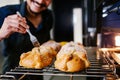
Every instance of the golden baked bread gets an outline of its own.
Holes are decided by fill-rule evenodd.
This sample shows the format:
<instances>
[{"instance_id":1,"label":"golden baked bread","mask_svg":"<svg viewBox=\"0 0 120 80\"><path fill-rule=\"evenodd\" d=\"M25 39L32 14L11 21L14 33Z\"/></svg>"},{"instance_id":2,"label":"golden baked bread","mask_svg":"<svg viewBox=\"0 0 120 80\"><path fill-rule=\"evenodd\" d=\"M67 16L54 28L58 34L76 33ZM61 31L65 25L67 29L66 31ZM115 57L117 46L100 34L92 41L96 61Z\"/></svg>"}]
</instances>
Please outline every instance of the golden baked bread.
<instances>
[{"instance_id":1,"label":"golden baked bread","mask_svg":"<svg viewBox=\"0 0 120 80\"><path fill-rule=\"evenodd\" d=\"M41 47L36 47L32 49L33 50L26 53L21 54L20 59L19 65L24 67L27 68L34 68L41 69L51 64L57 53L57 51L55 51L58 45L59 46L59 45L57 42L53 41L52 40L52 44L51 46L49 41L47 42L43 45L39 46ZM48 42L49 44L49 46L45 46L47 45ZM55 46L56 43L57 45ZM54 45L54 48L53 46Z\"/></svg>"},{"instance_id":2,"label":"golden baked bread","mask_svg":"<svg viewBox=\"0 0 120 80\"><path fill-rule=\"evenodd\" d=\"M54 40L50 40L42 44L42 46L46 46L49 47L47 46L52 47L57 53L61 48L61 44L57 42L54 41Z\"/></svg>"},{"instance_id":3,"label":"golden baked bread","mask_svg":"<svg viewBox=\"0 0 120 80\"><path fill-rule=\"evenodd\" d=\"M83 45L79 43L70 42L66 44L65 44L58 53L56 57L56 60L54 64L56 69L58 69L62 71L69 72L76 72L84 69L90 66L90 63L87 58L87 54L85 49L84 49Z\"/></svg>"},{"instance_id":4,"label":"golden baked bread","mask_svg":"<svg viewBox=\"0 0 120 80\"><path fill-rule=\"evenodd\" d=\"M67 41L63 41L59 43L62 45L60 46L64 46L67 42L68 43Z\"/></svg>"}]
</instances>

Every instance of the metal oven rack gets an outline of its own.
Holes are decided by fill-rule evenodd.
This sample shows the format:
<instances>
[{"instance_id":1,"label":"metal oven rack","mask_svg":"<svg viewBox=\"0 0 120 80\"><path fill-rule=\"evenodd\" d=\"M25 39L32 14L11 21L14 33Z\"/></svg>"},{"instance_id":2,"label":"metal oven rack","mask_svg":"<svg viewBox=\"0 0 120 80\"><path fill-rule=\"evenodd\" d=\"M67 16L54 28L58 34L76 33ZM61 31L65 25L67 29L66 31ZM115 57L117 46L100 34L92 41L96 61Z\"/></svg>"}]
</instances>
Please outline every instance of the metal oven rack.
<instances>
[{"instance_id":1,"label":"metal oven rack","mask_svg":"<svg viewBox=\"0 0 120 80\"><path fill-rule=\"evenodd\" d=\"M6 72L6 74L5 75L1 75L1 77L6 77L11 76L15 79L14 75L23 75L18 79L15 80L21 80L21 78L23 78L27 75L41 75L56 76L69 76L70 78L70 80L74 80L73 79L74 76L78 76L93 77L99 77L97 78L101 77L105 79L106 80L110 79L108 78L113 78L112 80L118 79L119 78L117 74L116 75L116 70L115 66L111 60L106 54L106 53L99 51L98 52L102 55L101 59L97 60L99 59L96 59L96 55L92 56L89 56L88 54L88 58L91 64L90 67L84 70L77 72L73 73L65 72L60 71L54 68L54 65L52 65L43 69L30 69L22 67L15 67L17 68L10 70L12 71Z\"/></svg>"},{"instance_id":2,"label":"metal oven rack","mask_svg":"<svg viewBox=\"0 0 120 80\"><path fill-rule=\"evenodd\" d=\"M103 63L102 64L103 64L103 66L108 66L112 71L115 78L115 79L117 79L117 80L120 79L120 75L117 75L117 70L115 69L120 68L120 65L116 63L116 61L111 57L111 54L113 54L115 52L113 49L112 50L110 48L103 48L103 49L101 48L101 49L98 49L99 55L100 58L99 59L102 60ZM105 64L105 65L104 64ZM107 64L107 65L106 64Z\"/></svg>"}]
</instances>

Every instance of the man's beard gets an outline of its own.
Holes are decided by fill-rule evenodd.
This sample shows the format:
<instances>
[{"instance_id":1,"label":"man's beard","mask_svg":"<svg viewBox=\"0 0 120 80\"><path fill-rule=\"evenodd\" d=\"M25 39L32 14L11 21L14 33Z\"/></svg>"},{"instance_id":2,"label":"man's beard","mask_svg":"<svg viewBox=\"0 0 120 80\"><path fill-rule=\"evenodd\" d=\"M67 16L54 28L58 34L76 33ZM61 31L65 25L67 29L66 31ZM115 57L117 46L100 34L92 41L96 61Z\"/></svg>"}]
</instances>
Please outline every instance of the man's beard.
<instances>
[{"instance_id":1,"label":"man's beard","mask_svg":"<svg viewBox=\"0 0 120 80\"><path fill-rule=\"evenodd\" d=\"M29 10L31 13L36 15L41 13L41 10L40 12L36 12L32 11L29 7Z\"/></svg>"},{"instance_id":2,"label":"man's beard","mask_svg":"<svg viewBox=\"0 0 120 80\"><path fill-rule=\"evenodd\" d=\"M39 12L36 12L32 11L30 7L29 8L29 9L32 14L36 14L36 15L41 13L43 10ZM41 5L42 10L43 8L47 9L47 6L44 4L38 4Z\"/></svg>"}]
</instances>

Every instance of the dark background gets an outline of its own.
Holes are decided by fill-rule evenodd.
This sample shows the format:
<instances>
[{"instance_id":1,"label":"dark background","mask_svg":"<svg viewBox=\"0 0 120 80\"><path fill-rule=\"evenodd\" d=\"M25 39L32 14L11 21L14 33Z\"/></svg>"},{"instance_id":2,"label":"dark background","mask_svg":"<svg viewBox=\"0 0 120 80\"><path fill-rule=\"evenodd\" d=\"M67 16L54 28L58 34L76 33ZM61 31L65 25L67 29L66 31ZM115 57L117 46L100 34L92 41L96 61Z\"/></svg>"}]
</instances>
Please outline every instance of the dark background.
<instances>
[{"instance_id":1,"label":"dark background","mask_svg":"<svg viewBox=\"0 0 120 80\"><path fill-rule=\"evenodd\" d=\"M72 41L73 39L73 14L72 12L73 8L82 8L83 14L83 18L82 16L83 22L83 44L86 46L96 46L96 35L97 33L101 33L101 29L103 25L102 11L104 7L112 5L119 1L120 0L51 0L53 1L52 6L52 8L54 12L55 17L54 32L53 34L54 40L59 42L62 41ZM96 32L94 38L90 38L88 30L88 28L96 28ZM21 3L24 0L20 0ZM105 21L104 23L106 23Z\"/></svg>"}]
</instances>

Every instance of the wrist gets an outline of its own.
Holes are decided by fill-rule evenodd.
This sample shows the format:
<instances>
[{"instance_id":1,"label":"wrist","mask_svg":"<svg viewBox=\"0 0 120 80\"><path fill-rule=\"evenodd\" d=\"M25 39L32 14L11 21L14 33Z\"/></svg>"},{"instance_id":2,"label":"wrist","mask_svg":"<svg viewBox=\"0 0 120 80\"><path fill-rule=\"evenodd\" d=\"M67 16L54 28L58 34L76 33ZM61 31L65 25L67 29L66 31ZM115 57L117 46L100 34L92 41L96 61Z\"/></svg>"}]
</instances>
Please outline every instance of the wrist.
<instances>
[{"instance_id":1,"label":"wrist","mask_svg":"<svg viewBox=\"0 0 120 80\"><path fill-rule=\"evenodd\" d=\"M0 28L0 41L4 39L4 36L2 30Z\"/></svg>"}]
</instances>

